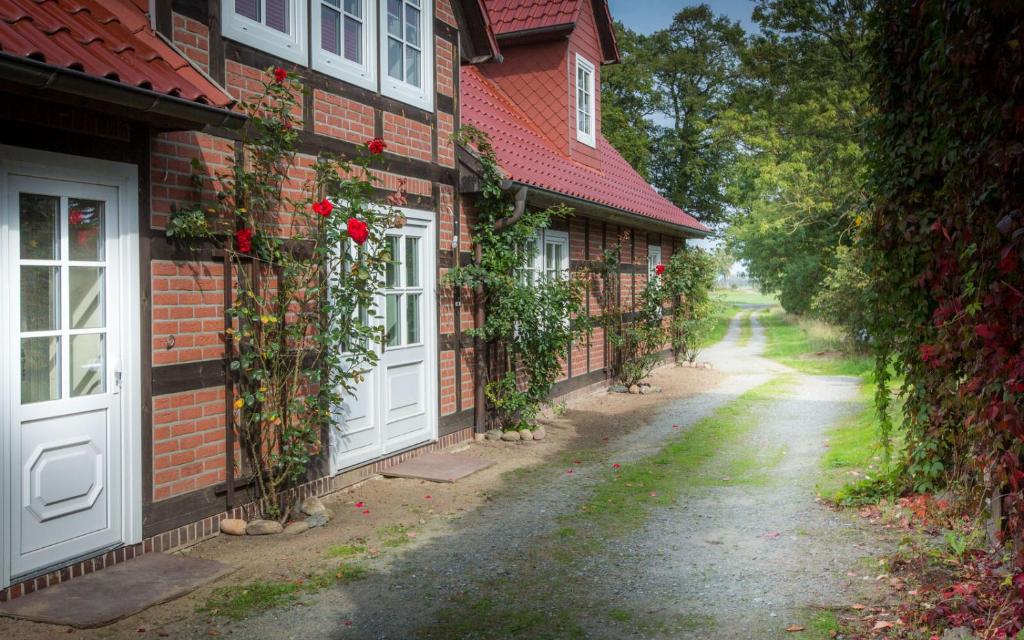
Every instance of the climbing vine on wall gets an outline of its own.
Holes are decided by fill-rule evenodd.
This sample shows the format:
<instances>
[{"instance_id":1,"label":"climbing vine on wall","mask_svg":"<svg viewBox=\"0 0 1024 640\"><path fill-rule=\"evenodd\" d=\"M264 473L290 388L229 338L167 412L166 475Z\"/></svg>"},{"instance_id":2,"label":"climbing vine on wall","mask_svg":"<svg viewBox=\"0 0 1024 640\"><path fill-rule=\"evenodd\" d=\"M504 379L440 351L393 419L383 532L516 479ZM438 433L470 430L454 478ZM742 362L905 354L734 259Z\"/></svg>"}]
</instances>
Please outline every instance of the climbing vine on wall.
<instances>
[{"instance_id":1,"label":"climbing vine on wall","mask_svg":"<svg viewBox=\"0 0 1024 640\"><path fill-rule=\"evenodd\" d=\"M863 233L872 250L867 263L880 299L873 334L880 348L877 370L881 416L887 416L891 362L903 377L904 419L908 434L906 467L915 488L926 491L952 482L981 509L999 500L1006 509L1005 533L1020 542L1024 531L1024 281L1020 267L1024 229L1024 13L1019 4L956 1L879 3L874 69L878 115L874 124L872 157L876 205ZM1024 568L1024 553L1016 561Z\"/></svg>"},{"instance_id":2,"label":"climbing vine on wall","mask_svg":"<svg viewBox=\"0 0 1024 640\"><path fill-rule=\"evenodd\" d=\"M566 216L571 212L563 207L540 210L525 207L518 211L502 186L502 177L487 135L468 125L457 132L454 140L477 150L482 166L481 191L476 203L477 222L473 230L479 258L474 265L457 267L448 273L447 284L479 290L481 298L476 302L486 307L485 324L467 332L485 345L476 355L485 358L485 394L493 415L493 426L504 429L532 429L540 408L550 395L554 383L562 373L562 361L573 343L584 336L589 326L583 300L585 279L574 273L550 273L543 269L532 273L528 268L536 256L527 249L544 250L536 242L539 233L550 226L552 220Z\"/></svg>"},{"instance_id":3,"label":"climbing vine on wall","mask_svg":"<svg viewBox=\"0 0 1024 640\"><path fill-rule=\"evenodd\" d=\"M371 157L383 150L383 140L367 141L367 152L351 162L324 154L310 166L302 164L295 150L299 127L297 98L304 88L281 68L269 72L261 92L241 105L249 117L247 132L228 171L214 176L215 202L189 202L174 212L166 230L167 236L189 242L204 239L219 248L232 277L234 302L227 311L231 324L226 330L231 369L236 375L234 410L238 440L265 516L287 518L285 492L306 474L313 456L321 451L321 436L367 369L377 362L372 342L380 338L369 322L389 257L383 239L387 230L402 223L392 207L372 204L374 178L368 170Z\"/></svg>"},{"instance_id":4,"label":"climbing vine on wall","mask_svg":"<svg viewBox=\"0 0 1024 640\"><path fill-rule=\"evenodd\" d=\"M717 272L717 266L714 259L707 251L697 248L685 248L674 253L666 264L662 277L665 298L676 302L673 316L669 326L669 335L673 353L677 362L693 362L697 357L704 342L708 337L715 323L714 316L720 304L711 295Z\"/></svg>"}]
</instances>

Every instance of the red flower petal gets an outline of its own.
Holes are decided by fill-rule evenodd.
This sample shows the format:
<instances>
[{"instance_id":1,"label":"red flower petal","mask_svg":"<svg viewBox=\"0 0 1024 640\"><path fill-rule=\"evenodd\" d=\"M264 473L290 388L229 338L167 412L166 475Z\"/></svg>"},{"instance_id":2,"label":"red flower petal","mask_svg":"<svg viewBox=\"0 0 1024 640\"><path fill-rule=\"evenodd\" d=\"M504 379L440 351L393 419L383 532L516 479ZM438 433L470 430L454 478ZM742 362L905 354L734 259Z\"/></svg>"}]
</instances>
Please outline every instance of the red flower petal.
<instances>
[{"instance_id":1,"label":"red flower petal","mask_svg":"<svg viewBox=\"0 0 1024 640\"><path fill-rule=\"evenodd\" d=\"M427 495L423 498L428 500L432 499L432 497L431 495Z\"/></svg>"},{"instance_id":2,"label":"red flower petal","mask_svg":"<svg viewBox=\"0 0 1024 640\"><path fill-rule=\"evenodd\" d=\"M366 509L361 512L365 515L366 515L370 514L370 510L368 509Z\"/></svg>"},{"instance_id":3,"label":"red flower petal","mask_svg":"<svg viewBox=\"0 0 1024 640\"><path fill-rule=\"evenodd\" d=\"M277 67L274 71L275 82L279 83L283 82L287 77L287 71L281 67Z\"/></svg>"},{"instance_id":4,"label":"red flower petal","mask_svg":"<svg viewBox=\"0 0 1024 640\"><path fill-rule=\"evenodd\" d=\"M618 469L622 466L618 463L614 463L612 466L613 469Z\"/></svg>"},{"instance_id":5,"label":"red flower petal","mask_svg":"<svg viewBox=\"0 0 1024 640\"><path fill-rule=\"evenodd\" d=\"M357 508L363 508L364 506L364 502L363 502L359 501L361 502L356 502L354 506Z\"/></svg>"},{"instance_id":6,"label":"red flower petal","mask_svg":"<svg viewBox=\"0 0 1024 640\"><path fill-rule=\"evenodd\" d=\"M566 473L569 474L573 474L574 472L572 468L568 469Z\"/></svg>"}]
</instances>

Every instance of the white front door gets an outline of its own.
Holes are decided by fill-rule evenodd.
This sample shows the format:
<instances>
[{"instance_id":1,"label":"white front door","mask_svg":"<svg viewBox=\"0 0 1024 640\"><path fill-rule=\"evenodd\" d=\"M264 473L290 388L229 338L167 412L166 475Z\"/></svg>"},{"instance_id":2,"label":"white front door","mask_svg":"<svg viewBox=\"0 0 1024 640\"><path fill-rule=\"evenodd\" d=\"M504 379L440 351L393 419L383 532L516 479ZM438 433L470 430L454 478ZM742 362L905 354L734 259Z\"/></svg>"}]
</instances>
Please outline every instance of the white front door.
<instances>
[{"instance_id":1,"label":"white front door","mask_svg":"<svg viewBox=\"0 0 1024 640\"><path fill-rule=\"evenodd\" d=\"M110 185L46 178L18 173L15 165L1 176L0 222L4 228L0 267L6 280L0 322L3 362L0 414L5 452L0 462L5 490L6 517L0 519L7 568L0 580L27 575L136 539L133 514L125 510L134 492L126 489L126 469L137 471L138 459L123 432L125 420L136 412L123 406L127 330L137 330L137 314L126 307L135 301L123 294L138 280L126 275L121 211L125 195L113 179ZM55 166L45 173L60 174Z\"/></svg>"},{"instance_id":2,"label":"white front door","mask_svg":"<svg viewBox=\"0 0 1024 640\"><path fill-rule=\"evenodd\" d=\"M437 385L435 247L432 213L402 209L407 221L403 228L390 231L386 239L393 260L386 270L384 289L378 299L377 322L382 323L378 365L366 374L353 395L346 398L336 417L330 445L333 472L403 449L435 439L437 431Z\"/></svg>"}]
</instances>

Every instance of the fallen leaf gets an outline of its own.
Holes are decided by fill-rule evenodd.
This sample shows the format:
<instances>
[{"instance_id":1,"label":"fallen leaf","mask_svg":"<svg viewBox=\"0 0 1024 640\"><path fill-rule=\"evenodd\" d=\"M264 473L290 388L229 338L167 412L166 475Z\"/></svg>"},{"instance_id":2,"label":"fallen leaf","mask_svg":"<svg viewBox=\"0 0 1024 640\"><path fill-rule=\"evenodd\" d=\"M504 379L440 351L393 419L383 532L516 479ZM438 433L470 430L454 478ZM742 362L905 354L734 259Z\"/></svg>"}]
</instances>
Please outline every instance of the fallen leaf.
<instances>
[{"instance_id":1,"label":"fallen leaf","mask_svg":"<svg viewBox=\"0 0 1024 640\"><path fill-rule=\"evenodd\" d=\"M582 464L582 461L580 460L574 460L574 464L578 465Z\"/></svg>"},{"instance_id":2,"label":"fallen leaf","mask_svg":"<svg viewBox=\"0 0 1024 640\"><path fill-rule=\"evenodd\" d=\"M781 534L781 533L777 531L772 531L774 532L769 532L763 535L767 539L771 539L778 538Z\"/></svg>"},{"instance_id":3,"label":"fallen leaf","mask_svg":"<svg viewBox=\"0 0 1024 640\"><path fill-rule=\"evenodd\" d=\"M650 495L650 497L657 497L658 494L656 492L652 492L648 495Z\"/></svg>"},{"instance_id":4,"label":"fallen leaf","mask_svg":"<svg viewBox=\"0 0 1024 640\"><path fill-rule=\"evenodd\" d=\"M406 534L408 538L415 538L417 537L417 533L411 531Z\"/></svg>"},{"instance_id":5,"label":"fallen leaf","mask_svg":"<svg viewBox=\"0 0 1024 640\"><path fill-rule=\"evenodd\" d=\"M875 624L872 629L874 631L890 628L896 625L891 621L878 620Z\"/></svg>"},{"instance_id":6,"label":"fallen leaf","mask_svg":"<svg viewBox=\"0 0 1024 640\"><path fill-rule=\"evenodd\" d=\"M352 626L353 624L354 623L350 620L345 620L347 621L344 621L345 626Z\"/></svg>"},{"instance_id":7,"label":"fallen leaf","mask_svg":"<svg viewBox=\"0 0 1024 640\"><path fill-rule=\"evenodd\" d=\"M792 624L786 628L785 631L790 632L797 632L805 630L805 627L797 624Z\"/></svg>"},{"instance_id":8,"label":"fallen leaf","mask_svg":"<svg viewBox=\"0 0 1024 640\"><path fill-rule=\"evenodd\" d=\"M428 500L432 499L432 497L431 495L427 495L423 497L425 498L424 499Z\"/></svg>"},{"instance_id":9,"label":"fallen leaf","mask_svg":"<svg viewBox=\"0 0 1024 640\"><path fill-rule=\"evenodd\" d=\"M372 512L368 509L366 509L362 511L363 515L368 515Z\"/></svg>"},{"instance_id":10,"label":"fallen leaf","mask_svg":"<svg viewBox=\"0 0 1024 640\"><path fill-rule=\"evenodd\" d=\"M862 610L866 608L866 606L862 604L854 604L850 606L851 609L858 610Z\"/></svg>"},{"instance_id":11,"label":"fallen leaf","mask_svg":"<svg viewBox=\"0 0 1024 640\"><path fill-rule=\"evenodd\" d=\"M568 469L566 473L569 474L573 474L574 472L572 468Z\"/></svg>"}]
</instances>

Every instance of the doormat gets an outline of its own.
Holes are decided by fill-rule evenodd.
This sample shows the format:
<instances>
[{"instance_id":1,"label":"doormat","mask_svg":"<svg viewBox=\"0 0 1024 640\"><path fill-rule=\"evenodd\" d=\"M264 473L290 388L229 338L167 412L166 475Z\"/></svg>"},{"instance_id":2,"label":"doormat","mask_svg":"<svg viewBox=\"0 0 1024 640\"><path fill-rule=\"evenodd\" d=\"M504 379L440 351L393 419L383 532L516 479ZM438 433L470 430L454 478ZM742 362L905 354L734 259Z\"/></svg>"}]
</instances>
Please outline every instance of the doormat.
<instances>
[{"instance_id":1,"label":"doormat","mask_svg":"<svg viewBox=\"0 0 1024 640\"><path fill-rule=\"evenodd\" d=\"M176 555L151 553L73 580L40 590L5 603L0 603L0 615L33 621L85 629L105 626L154 606L188 594L204 584L232 572L234 568L215 561Z\"/></svg>"},{"instance_id":2,"label":"doormat","mask_svg":"<svg viewBox=\"0 0 1024 640\"><path fill-rule=\"evenodd\" d=\"M427 453L383 470L381 474L388 477L408 478L421 479L436 482L453 483L465 477L495 464L495 461L468 456L463 456L451 454Z\"/></svg>"}]
</instances>

